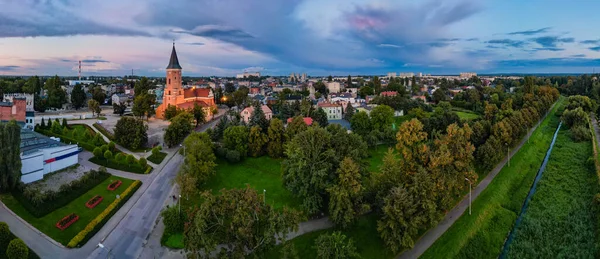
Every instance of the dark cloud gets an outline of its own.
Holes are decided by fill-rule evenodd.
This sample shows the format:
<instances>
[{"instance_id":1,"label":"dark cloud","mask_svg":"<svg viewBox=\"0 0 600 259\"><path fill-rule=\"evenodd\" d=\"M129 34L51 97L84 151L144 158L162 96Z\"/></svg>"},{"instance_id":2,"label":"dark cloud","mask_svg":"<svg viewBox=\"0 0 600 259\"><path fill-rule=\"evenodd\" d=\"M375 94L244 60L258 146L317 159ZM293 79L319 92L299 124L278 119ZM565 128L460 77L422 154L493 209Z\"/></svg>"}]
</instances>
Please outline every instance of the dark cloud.
<instances>
[{"instance_id":1,"label":"dark cloud","mask_svg":"<svg viewBox=\"0 0 600 259\"><path fill-rule=\"evenodd\" d=\"M600 44L600 40L584 40L579 42L582 44L586 44L595 45Z\"/></svg>"},{"instance_id":2,"label":"dark cloud","mask_svg":"<svg viewBox=\"0 0 600 259\"><path fill-rule=\"evenodd\" d=\"M583 58L587 56L584 54L575 54L577 55L572 55L569 57L576 58Z\"/></svg>"},{"instance_id":3,"label":"dark cloud","mask_svg":"<svg viewBox=\"0 0 600 259\"><path fill-rule=\"evenodd\" d=\"M477 38L470 38L466 39L466 41L479 41L479 39Z\"/></svg>"},{"instance_id":4,"label":"dark cloud","mask_svg":"<svg viewBox=\"0 0 600 259\"><path fill-rule=\"evenodd\" d=\"M536 67L540 68L547 67L587 67L600 66L600 59L573 58L550 58L546 59L537 59L525 60L521 59L517 60L508 60L498 61L497 65L501 67Z\"/></svg>"},{"instance_id":5,"label":"dark cloud","mask_svg":"<svg viewBox=\"0 0 600 259\"><path fill-rule=\"evenodd\" d=\"M547 27L536 30L516 31L516 32L507 33L507 35L524 35L529 36L538 34L547 32L552 27Z\"/></svg>"},{"instance_id":6,"label":"dark cloud","mask_svg":"<svg viewBox=\"0 0 600 259\"><path fill-rule=\"evenodd\" d=\"M0 71L13 71L21 67L19 66L10 65L8 66L0 66Z\"/></svg>"},{"instance_id":7,"label":"dark cloud","mask_svg":"<svg viewBox=\"0 0 600 259\"><path fill-rule=\"evenodd\" d=\"M556 47L560 43L572 43L576 40L573 38L560 38L556 36L544 36L542 37L532 38L531 41L535 42L546 48L550 47L552 48Z\"/></svg>"},{"instance_id":8,"label":"dark cloud","mask_svg":"<svg viewBox=\"0 0 600 259\"><path fill-rule=\"evenodd\" d=\"M506 48L505 46L493 45L487 45L486 48L493 49L506 49Z\"/></svg>"},{"instance_id":9,"label":"dark cloud","mask_svg":"<svg viewBox=\"0 0 600 259\"><path fill-rule=\"evenodd\" d=\"M597 47L590 47L589 49L593 51L600 51L600 46L595 46Z\"/></svg>"},{"instance_id":10,"label":"dark cloud","mask_svg":"<svg viewBox=\"0 0 600 259\"><path fill-rule=\"evenodd\" d=\"M445 47L451 45L452 45L452 44L448 42L443 42L443 41L441 42L432 42L427 44L428 46L433 47Z\"/></svg>"},{"instance_id":11,"label":"dark cloud","mask_svg":"<svg viewBox=\"0 0 600 259\"><path fill-rule=\"evenodd\" d=\"M110 61L105 60L95 59L85 59L80 61L83 63L107 63Z\"/></svg>"},{"instance_id":12,"label":"dark cloud","mask_svg":"<svg viewBox=\"0 0 600 259\"><path fill-rule=\"evenodd\" d=\"M532 50L539 51L561 51L565 50L564 48L550 47L545 47L541 48L535 48Z\"/></svg>"},{"instance_id":13,"label":"dark cloud","mask_svg":"<svg viewBox=\"0 0 600 259\"><path fill-rule=\"evenodd\" d=\"M188 43L184 43L184 44L191 45L201 46L205 45L204 43L200 42L192 42Z\"/></svg>"},{"instance_id":14,"label":"dark cloud","mask_svg":"<svg viewBox=\"0 0 600 259\"><path fill-rule=\"evenodd\" d=\"M485 43L496 45L503 45L509 47L520 48L525 47L523 46L527 43L524 41L508 39L495 39L493 40L488 41Z\"/></svg>"},{"instance_id":15,"label":"dark cloud","mask_svg":"<svg viewBox=\"0 0 600 259\"><path fill-rule=\"evenodd\" d=\"M60 59L61 62L76 62L74 60L64 59Z\"/></svg>"}]
</instances>

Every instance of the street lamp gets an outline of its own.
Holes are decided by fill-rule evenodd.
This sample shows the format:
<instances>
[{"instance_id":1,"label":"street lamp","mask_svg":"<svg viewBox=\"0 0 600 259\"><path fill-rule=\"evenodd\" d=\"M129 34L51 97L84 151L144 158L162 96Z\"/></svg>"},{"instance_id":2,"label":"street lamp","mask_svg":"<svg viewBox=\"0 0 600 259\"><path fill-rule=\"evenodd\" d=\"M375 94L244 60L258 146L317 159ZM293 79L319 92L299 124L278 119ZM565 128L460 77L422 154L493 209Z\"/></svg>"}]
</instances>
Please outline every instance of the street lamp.
<instances>
[{"instance_id":1,"label":"street lamp","mask_svg":"<svg viewBox=\"0 0 600 259\"><path fill-rule=\"evenodd\" d=\"M471 211L472 197L472 185L471 181L467 178L464 179L469 182L469 187L470 185L469 192L469 215L471 215Z\"/></svg>"},{"instance_id":2,"label":"street lamp","mask_svg":"<svg viewBox=\"0 0 600 259\"><path fill-rule=\"evenodd\" d=\"M107 258L110 258L111 254L111 250L106 247L106 246L101 243L99 243L98 246L99 247L102 249L107 250L108 253Z\"/></svg>"},{"instance_id":3,"label":"street lamp","mask_svg":"<svg viewBox=\"0 0 600 259\"><path fill-rule=\"evenodd\" d=\"M180 194L178 195L179 199L178 201L179 205L179 212L180 214L181 206L181 195Z\"/></svg>"},{"instance_id":4,"label":"street lamp","mask_svg":"<svg viewBox=\"0 0 600 259\"><path fill-rule=\"evenodd\" d=\"M263 192L263 203L266 204L266 189L264 189Z\"/></svg>"},{"instance_id":5,"label":"street lamp","mask_svg":"<svg viewBox=\"0 0 600 259\"><path fill-rule=\"evenodd\" d=\"M510 153L508 143L505 143L505 144L507 148L507 153L508 165L510 168Z\"/></svg>"},{"instance_id":6,"label":"street lamp","mask_svg":"<svg viewBox=\"0 0 600 259\"><path fill-rule=\"evenodd\" d=\"M186 155L186 147L181 144L180 143L180 147L183 147L184 153L184 158Z\"/></svg>"}]
</instances>

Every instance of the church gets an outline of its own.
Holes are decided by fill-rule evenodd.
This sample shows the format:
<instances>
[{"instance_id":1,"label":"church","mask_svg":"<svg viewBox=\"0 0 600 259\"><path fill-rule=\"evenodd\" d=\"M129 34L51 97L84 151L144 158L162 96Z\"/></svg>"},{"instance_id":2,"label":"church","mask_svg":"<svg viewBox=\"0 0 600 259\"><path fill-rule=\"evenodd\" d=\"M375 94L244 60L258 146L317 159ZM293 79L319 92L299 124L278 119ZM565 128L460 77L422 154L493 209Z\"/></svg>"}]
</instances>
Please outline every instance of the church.
<instances>
[{"instance_id":1,"label":"church","mask_svg":"<svg viewBox=\"0 0 600 259\"><path fill-rule=\"evenodd\" d=\"M166 85L163 96L163 102L156 110L156 117L160 119L165 119L165 111L167 107L171 105L184 110L194 109L195 103L204 108L205 114L207 114L207 122L212 116L211 112L216 106L212 89L208 88L195 87L195 86L184 89L182 85L182 68L179 63L174 44L173 45L172 51L169 64L166 69Z\"/></svg>"}]
</instances>

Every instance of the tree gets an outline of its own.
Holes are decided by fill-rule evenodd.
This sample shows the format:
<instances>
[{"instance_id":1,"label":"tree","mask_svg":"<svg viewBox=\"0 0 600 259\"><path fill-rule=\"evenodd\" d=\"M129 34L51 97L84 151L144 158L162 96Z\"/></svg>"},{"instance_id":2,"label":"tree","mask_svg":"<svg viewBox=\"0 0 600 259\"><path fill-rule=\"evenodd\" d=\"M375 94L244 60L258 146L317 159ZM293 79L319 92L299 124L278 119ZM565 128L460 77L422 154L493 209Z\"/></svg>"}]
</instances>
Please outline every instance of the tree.
<instances>
[{"instance_id":1,"label":"tree","mask_svg":"<svg viewBox=\"0 0 600 259\"><path fill-rule=\"evenodd\" d=\"M433 94L433 98L432 98L434 102L438 103L441 101L446 101L450 98L449 97L447 93L447 90L445 90L441 88L438 88Z\"/></svg>"},{"instance_id":2,"label":"tree","mask_svg":"<svg viewBox=\"0 0 600 259\"><path fill-rule=\"evenodd\" d=\"M54 108L58 108L56 109L62 108L62 105L66 103L66 93L61 87L61 81L59 77L58 76L54 76L54 77L47 80L45 84L45 87L47 91L47 102L48 106Z\"/></svg>"},{"instance_id":3,"label":"tree","mask_svg":"<svg viewBox=\"0 0 600 259\"><path fill-rule=\"evenodd\" d=\"M366 96L373 95L374 93L374 89L368 86L364 86L360 88L358 93L361 97L365 98Z\"/></svg>"},{"instance_id":4,"label":"tree","mask_svg":"<svg viewBox=\"0 0 600 259\"><path fill-rule=\"evenodd\" d=\"M335 259L356 258L360 257L355 248L354 242L351 238L347 238L345 235L338 231L328 234L321 234L315 241L315 245L317 252L317 258L328 259Z\"/></svg>"},{"instance_id":5,"label":"tree","mask_svg":"<svg viewBox=\"0 0 600 259\"><path fill-rule=\"evenodd\" d=\"M262 129L258 126L255 126L251 127L248 139L248 147L250 156L254 157L258 157L262 155L263 155L265 147L265 146L269 140L266 134L262 133Z\"/></svg>"},{"instance_id":6,"label":"tree","mask_svg":"<svg viewBox=\"0 0 600 259\"><path fill-rule=\"evenodd\" d=\"M39 77L37 76L32 76L34 77L29 77L27 81L23 87L23 92L26 93L30 94L39 93L42 88L42 85Z\"/></svg>"},{"instance_id":7,"label":"tree","mask_svg":"<svg viewBox=\"0 0 600 259\"><path fill-rule=\"evenodd\" d=\"M4 222L0 222L0 247L6 247L10 244L9 243L13 237L11 232L10 232L8 224Z\"/></svg>"},{"instance_id":8,"label":"tree","mask_svg":"<svg viewBox=\"0 0 600 259\"><path fill-rule=\"evenodd\" d=\"M223 143L226 149L235 150L239 152L241 157L244 158L248 155L248 129L244 126L234 126L227 128L224 132L223 139Z\"/></svg>"},{"instance_id":9,"label":"tree","mask_svg":"<svg viewBox=\"0 0 600 259\"><path fill-rule=\"evenodd\" d=\"M68 124L66 118L63 118L62 122L62 126L63 128L67 128Z\"/></svg>"},{"instance_id":10,"label":"tree","mask_svg":"<svg viewBox=\"0 0 600 259\"><path fill-rule=\"evenodd\" d=\"M43 116L39 127L42 129L46 129L46 124L44 119Z\"/></svg>"},{"instance_id":11,"label":"tree","mask_svg":"<svg viewBox=\"0 0 600 259\"><path fill-rule=\"evenodd\" d=\"M349 101L346 107L344 115L344 119L347 121L351 121L351 119L355 113L354 108Z\"/></svg>"},{"instance_id":12,"label":"tree","mask_svg":"<svg viewBox=\"0 0 600 259\"><path fill-rule=\"evenodd\" d=\"M206 122L206 115L204 110L198 103L194 103L194 106L192 112L194 118L196 122L196 127L201 124Z\"/></svg>"},{"instance_id":13,"label":"tree","mask_svg":"<svg viewBox=\"0 0 600 259\"><path fill-rule=\"evenodd\" d=\"M285 241L283 245L282 244L282 248L280 251L281 256L279 257L282 259L299 259L299 257L296 249L294 243L289 241Z\"/></svg>"},{"instance_id":14,"label":"tree","mask_svg":"<svg viewBox=\"0 0 600 259\"><path fill-rule=\"evenodd\" d=\"M330 75L329 75L327 80L329 81L327 82L332 82L333 80L332 76Z\"/></svg>"},{"instance_id":15,"label":"tree","mask_svg":"<svg viewBox=\"0 0 600 259\"><path fill-rule=\"evenodd\" d=\"M156 113L155 112L154 106L156 101L156 97L154 94L144 93L138 94L138 92L136 92L136 96L134 99L134 101L132 109L132 113L136 116L141 117L139 118L146 116L144 117L148 118Z\"/></svg>"},{"instance_id":16,"label":"tree","mask_svg":"<svg viewBox=\"0 0 600 259\"><path fill-rule=\"evenodd\" d=\"M286 145L286 154L288 158L282 162L283 178L284 186L297 196L302 198L303 202L302 206L310 214L318 212L323 206L324 196L326 193L326 188L330 186L333 179L332 174L336 166L332 162L335 156L334 150L330 149L329 145L331 138L331 134L322 128L311 127L307 130L298 134Z\"/></svg>"},{"instance_id":17,"label":"tree","mask_svg":"<svg viewBox=\"0 0 600 259\"><path fill-rule=\"evenodd\" d=\"M29 255L29 249L25 243L20 239L16 238L11 241L6 249L6 254L8 259L27 259Z\"/></svg>"},{"instance_id":18,"label":"tree","mask_svg":"<svg viewBox=\"0 0 600 259\"><path fill-rule=\"evenodd\" d=\"M93 151L94 156L98 158L101 158L103 156L103 152L101 148L99 147L95 147Z\"/></svg>"},{"instance_id":19,"label":"tree","mask_svg":"<svg viewBox=\"0 0 600 259\"><path fill-rule=\"evenodd\" d=\"M122 163L125 157L123 154L123 153L120 152L115 155L115 159L118 163Z\"/></svg>"},{"instance_id":20,"label":"tree","mask_svg":"<svg viewBox=\"0 0 600 259\"><path fill-rule=\"evenodd\" d=\"M337 171L338 175L338 183L327 189L330 197L329 206L329 212L330 218L335 224L344 228L348 227L353 222L363 213L368 210L368 205L362 203L362 193L364 189L361 183L360 167L349 158L347 157L341 162L340 167Z\"/></svg>"},{"instance_id":21,"label":"tree","mask_svg":"<svg viewBox=\"0 0 600 259\"><path fill-rule=\"evenodd\" d=\"M170 147L178 144L182 142L185 137L193 130L193 125L192 123L193 119L192 115L186 112L183 112L171 119L171 124L167 128L165 132L164 139L165 143Z\"/></svg>"},{"instance_id":22,"label":"tree","mask_svg":"<svg viewBox=\"0 0 600 259\"><path fill-rule=\"evenodd\" d=\"M235 87L233 83L229 82L228 81L225 85L225 92L227 93L231 93L235 92Z\"/></svg>"},{"instance_id":23,"label":"tree","mask_svg":"<svg viewBox=\"0 0 600 259\"><path fill-rule=\"evenodd\" d=\"M328 120L326 112L321 108L319 107L313 114L312 116L313 120L319 124L319 126L324 127L326 127L328 124Z\"/></svg>"},{"instance_id":24,"label":"tree","mask_svg":"<svg viewBox=\"0 0 600 259\"><path fill-rule=\"evenodd\" d=\"M213 144L208 133L203 133L193 132L184 140L183 144L185 148L185 159L181 171L189 175L194 178L197 184L204 184L215 172L214 168L216 167L216 157L213 150Z\"/></svg>"},{"instance_id":25,"label":"tree","mask_svg":"<svg viewBox=\"0 0 600 259\"><path fill-rule=\"evenodd\" d=\"M47 105L47 100L44 99L40 96L36 94L34 98L34 110L40 112L45 112L45 110L47 109L48 103Z\"/></svg>"},{"instance_id":26,"label":"tree","mask_svg":"<svg viewBox=\"0 0 600 259\"><path fill-rule=\"evenodd\" d=\"M285 208L281 210L277 210L263 200L263 196L258 194L255 190L248 186L243 189L223 189L219 196L208 192L202 193L199 206L196 210L188 214L189 223L184 230L186 250L189 258L198 258L202 254L209 254L217 249L217 246L223 244L226 248L221 249L221 256L229 258L244 258L249 250L260 258L267 251L273 248L277 242L282 242L290 231L296 230L300 219L299 213Z\"/></svg>"},{"instance_id":27,"label":"tree","mask_svg":"<svg viewBox=\"0 0 600 259\"><path fill-rule=\"evenodd\" d=\"M165 113L165 119L169 120L174 117L177 116L180 111L176 106L172 105L168 105L166 109L165 110L164 115Z\"/></svg>"},{"instance_id":28,"label":"tree","mask_svg":"<svg viewBox=\"0 0 600 259\"><path fill-rule=\"evenodd\" d=\"M394 110L390 107L386 105L378 105L377 107L373 108L373 109L370 114L371 122L372 126L373 124L373 129L382 131L386 128L390 128L393 122L394 118Z\"/></svg>"},{"instance_id":29,"label":"tree","mask_svg":"<svg viewBox=\"0 0 600 259\"><path fill-rule=\"evenodd\" d=\"M257 101L253 107L253 111L249 120L249 126L259 126L261 130L262 131L266 131L269 125L269 122L265 116L264 112L262 109L262 107L259 102L258 103Z\"/></svg>"},{"instance_id":30,"label":"tree","mask_svg":"<svg viewBox=\"0 0 600 259\"><path fill-rule=\"evenodd\" d=\"M133 155L129 154L128 153L126 160L129 165L129 166L134 163L135 163L135 157Z\"/></svg>"},{"instance_id":31,"label":"tree","mask_svg":"<svg viewBox=\"0 0 600 259\"><path fill-rule=\"evenodd\" d=\"M98 117L99 117L101 110L99 103L95 100L94 99L90 99L89 101L88 99L88 106L91 112L96 113Z\"/></svg>"},{"instance_id":32,"label":"tree","mask_svg":"<svg viewBox=\"0 0 600 259\"><path fill-rule=\"evenodd\" d=\"M377 229L386 246L392 250L395 253L405 248L409 248L413 247L414 243L413 237L417 235L420 224L419 218L416 215L418 211L418 205L413 196L403 187L394 187L384 201L384 205L382 209L383 213L383 217L379 220Z\"/></svg>"},{"instance_id":33,"label":"tree","mask_svg":"<svg viewBox=\"0 0 600 259\"><path fill-rule=\"evenodd\" d=\"M286 141L289 141L293 139L295 135L302 132L307 130L308 128L302 116L295 116L289 124L288 122L287 129L285 130L286 134Z\"/></svg>"},{"instance_id":34,"label":"tree","mask_svg":"<svg viewBox=\"0 0 600 259\"><path fill-rule=\"evenodd\" d=\"M141 157L138 162L142 169L143 168L145 169L147 166L147 162L146 158L142 157Z\"/></svg>"},{"instance_id":35,"label":"tree","mask_svg":"<svg viewBox=\"0 0 600 259\"><path fill-rule=\"evenodd\" d=\"M198 183L197 178L195 178L192 174L184 172L185 171L181 170L177 174L174 180L177 185L179 186L180 193L181 195L186 197L187 200L190 195L194 195L198 190L197 187Z\"/></svg>"},{"instance_id":36,"label":"tree","mask_svg":"<svg viewBox=\"0 0 600 259\"><path fill-rule=\"evenodd\" d=\"M90 86L90 92L92 95L92 99L96 100L99 104L103 104L104 103L106 99L106 95L100 86Z\"/></svg>"},{"instance_id":37,"label":"tree","mask_svg":"<svg viewBox=\"0 0 600 259\"><path fill-rule=\"evenodd\" d=\"M71 93L71 102L73 106L73 108L77 110L78 109L82 107L85 103L86 97L87 97L85 93L80 84L76 84L73 89Z\"/></svg>"},{"instance_id":38,"label":"tree","mask_svg":"<svg viewBox=\"0 0 600 259\"><path fill-rule=\"evenodd\" d=\"M137 149L141 148L146 145L148 141L148 137L147 133L148 127L143 120L137 118L124 116L120 118L115 126L114 131L115 141L121 145L128 148L133 149Z\"/></svg>"},{"instance_id":39,"label":"tree","mask_svg":"<svg viewBox=\"0 0 600 259\"><path fill-rule=\"evenodd\" d=\"M127 108L127 105L124 103L116 104L118 103L113 103L113 114L117 114L121 116L124 114Z\"/></svg>"},{"instance_id":40,"label":"tree","mask_svg":"<svg viewBox=\"0 0 600 259\"><path fill-rule=\"evenodd\" d=\"M283 145L285 138L285 129L282 121L274 117L270 122L268 130L268 134L267 151L270 157L275 158L280 158L283 154Z\"/></svg>"},{"instance_id":41,"label":"tree","mask_svg":"<svg viewBox=\"0 0 600 259\"><path fill-rule=\"evenodd\" d=\"M372 131L373 127L371 120L366 112L363 111L356 113L350 120L352 131L357 134L364 137L366 136Z\"/></svg>"},{"instance_id":42,"label":"tree","mask_svg":"<svg viewBox=\"0 0 600 259\"><path fill-rule=\"evenodd\" d=\"M104 153L104 157L107 161L111 159L113 156L112 152L110 150L106 150Z\"/></svg>"},{"instance_id":43,"label":"tree","mask_svg":"<svg viewBox=\"0 0 600 259\"><path fill-rule=\"evenodd\" d=\"M0 157L0 179L0 191L9 191L14 189L21 180L21 170L22 166L20 154L21 153L20 149L21 139L20 135L21 129L13 119L9 123L0 123L0 152L3 154Z\"/></svg>"}]
</instances>

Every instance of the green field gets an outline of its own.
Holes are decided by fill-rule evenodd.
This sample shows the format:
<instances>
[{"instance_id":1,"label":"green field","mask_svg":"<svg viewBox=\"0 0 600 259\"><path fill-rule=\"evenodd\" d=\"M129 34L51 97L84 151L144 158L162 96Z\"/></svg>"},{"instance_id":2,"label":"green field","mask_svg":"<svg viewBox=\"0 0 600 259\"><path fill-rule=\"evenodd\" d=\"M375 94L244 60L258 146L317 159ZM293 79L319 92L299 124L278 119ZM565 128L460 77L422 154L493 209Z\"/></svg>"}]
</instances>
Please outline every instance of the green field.
<instances>
[{"instance_id":1,"label":"green field","mask_svg":"<svg viewBox=\"0 0 600 259\"><path fill-rule=\"evenodd\" d=\"M370 214L363 216L357 221L355 225L346 230L342 231L345 235L353 240L358 252L362 258L375 258L379 259L384 258L393 258L393 253L384 247L383 241L381 240L377 231L377 222L378 216L375 212ZM295 238L291 240L300 258L318 258L315 248L315 241L319 235L340 230L333 228L332 229L322 230L308 233ZM280 249L282 248L279 246L268 252L264 258L281 258Z\"/></svg>"},{"instance_id":2,"label":"green field","mask_svg":"<svg viewBox=\"0 0 600 259\"><path fill-rule=\"evenodd\" d=\"M497 258L500 254L504 242L516 219L522 205L551 142L552 138L560 119L555 113L564 99L561 99L550 114L531 135L530 143L525 143L519 151L511 158L511 166L505 166L473 203L472 208L472 216L466 211L420 258Z\"/></svg>"},{"instance_id":3,"label":"green field","mask_svg":"<svg viewBox=\"0 0 600 259\"><path fill-rule=\"evenodd\" d=\"M368 172L379 172L380 167L383 163L383 159L388 151L389 148L395 149L396 148L385 145L378 145L378 146L371 148L368 150L369 156L368 160L369 164L368 168Z\"/></svg>"},{"instance_id":4,"label":"green field","mask_svg":"<svg viewBox=\"0 0 600 259\"><path fill-rule=\"evenodd\" d=\"M568 129L563 129L559 133L546 169L531 200L521 223L516 230L514 239L508 249L508 258L594 258L596 254L596 215L592 201L594 196L598 191L598 182L593 165L586 161L593 155L591 141L575 143L570 137Z\"/></svg>"},{"instance_id":5,"label":"green field","mask_svg":"<svg viewBox=\"0 0 600 259\"><path fill-rule=\"evenodd\" d=\"M470 112L457 111L456 113L462 121L463 120L472 120L477 119L481 116L480 115Z\"/></svg>"},{"instance_id":6,"label":"green field","mask_svg":"<svg viewBox=\"0 0 600 259\"><path fill-rule=\"evenodd\" d=\"M20 217L29 223L37 229L65 246L75 235L85 228L87 224L103 211L106 207L116 199L116 195L122 193L133 181L133 180L112 176L107 179L86 193L65 206L52 212L45 216L40 218L36 218L32 215L10 194L1 194L0 198L6 206ZM57 228L55 224L64 217L74 212L80 217L79 220L63 231ZM85 203L97 194L104 198L102 202L92 209L86 208ZM114 180L121 180L123 183L119 188L113 191L107 190L107 186Z\"/></svg>"},{"instance_id":7,"label":"green field","mask_svg":"<svg viewBox=\"0 0 600 259\"><path fill-rule=\"evenodd\" d=\"M165 159L168 154L163 152L160 152L156 154L158 155L151 154L151 155L147 157L147 160L153 163L158 165L159 164Z\"/></svg>"}]
</instances>

